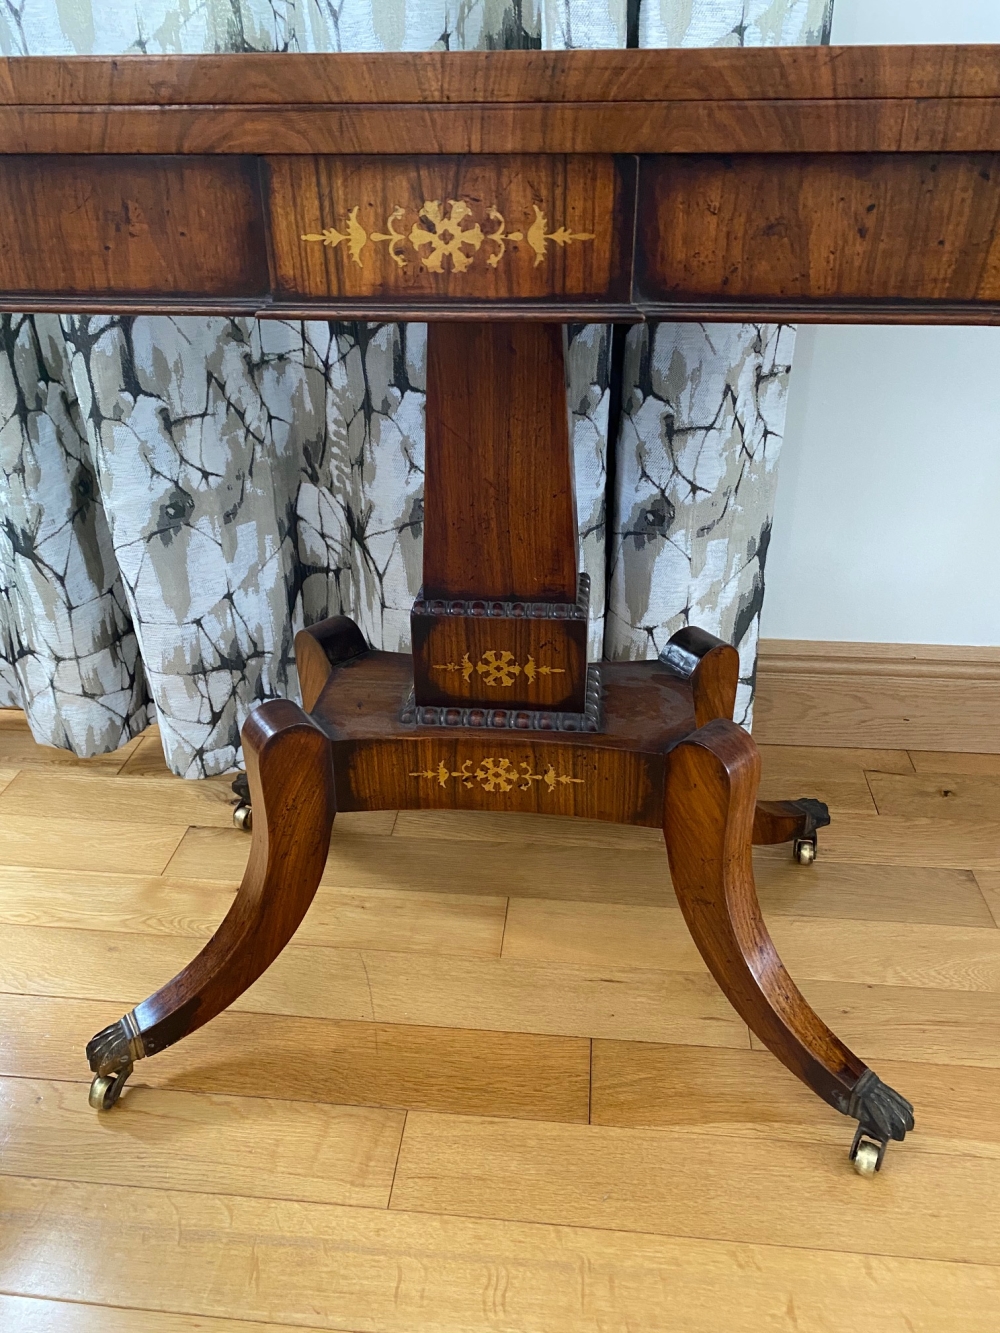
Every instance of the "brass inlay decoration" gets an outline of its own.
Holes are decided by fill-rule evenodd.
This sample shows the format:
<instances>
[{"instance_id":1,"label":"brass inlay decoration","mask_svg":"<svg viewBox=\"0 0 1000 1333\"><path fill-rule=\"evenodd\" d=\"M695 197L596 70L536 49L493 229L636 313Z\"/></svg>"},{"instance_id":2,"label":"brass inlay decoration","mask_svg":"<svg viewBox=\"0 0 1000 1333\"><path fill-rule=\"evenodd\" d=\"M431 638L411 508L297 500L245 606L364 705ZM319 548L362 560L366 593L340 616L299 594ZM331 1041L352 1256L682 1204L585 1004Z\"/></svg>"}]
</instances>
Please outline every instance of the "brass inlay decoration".
<instances>
[{"instance_id":1,"label":"brass inlay decoration","mask_svg":"<svg viewBox=\"0 0 1000 1333\"><path fill-rule=\"evenodd\" d=\"M470 267L485 238L478 222L465 228L464 224L473 211L464 201L449 200L448 205L450 212L446 217L439 201L425 201L419 215L427 221L427 228L415 223L409 234L409 239L427 269L436 272L442 272L444 257L450 257L453 271L464 272ZM473 253L466 255L462 249L468 245ZM426 253L420 254L422 247L430 247Z\"/></svg>"},{"instance_id":2,"label":"brass inlay decoration","mask_svg":"<svg viewBox=\"0 0 1000 1333\"><path fill-rule=\"evenodd\" d=\"M531 764L523 762L515 766L508 758L487 757L480 760L474 770L472 760L466 760L458 771L452 771L442 759L435 768L410 773L409 776L436 782L443 789L455 778L466 788L471 789L477 784L485 791L507 793L514 789L524 792L529 791L536 782L542 782L550 793L558 787L573 784L583 785L584 780L557 772L551 763L542 774L533 773Z\"/></svg>"},{"instance_id":3,"label":"brass inlay decoration","mask_svg":"<svg viewBox=\"0 0 1000 1333\"><path fill-rule=\"evenodd\" d=\"M420 263L431 272L445 273L444 260L448 258L452 272L463 273L470 268L486 241L497 247L486 255L486 263L495 269L505 256L508 242L526 241L534 255L533 266L541 264L547 255L549 241L562 248L574 243L595 240L595 233L575 233L563 225L550 232L548 219L538 205L532 205L535 217L525 234L522 230L508 231L504 216L495 205L487 209L486 217L496 224L495 229L484 233L481 224L473 219L473 209L463 200L448 200L446 206L439 201L425 201L418 211L418 217L408 234L395 227L406 216L404 206L396 205L385 221L385 232L369 231L358 221L359 204L349 211L344 232L330 226L317 233L303 233L300 239L334 248L345 243L350 259L363 268L362 253L368 244L387 243L390 256L399 268L407 267L405 248L408 242Z\"/></svg>"},{"instance_id":4,"label":"brass inlay decoration","mask_svg":"<svg viewBox=\"0 0 1000 1333\"><path fill-rule=\"evenodd\" d=\"M467 652L460 663L433 664L431 670L451 673L460 672L467 683L475 672L480 675L487 686L511 687L516 677L523 672L529 683L533 683L536 676L545 676L553 674L565 674L565 669L538 665L530 654L523 666L518 663L510 651L499 651L490 649L483 653L479 661L473 665Z\"/></svg>"}]
</instances>

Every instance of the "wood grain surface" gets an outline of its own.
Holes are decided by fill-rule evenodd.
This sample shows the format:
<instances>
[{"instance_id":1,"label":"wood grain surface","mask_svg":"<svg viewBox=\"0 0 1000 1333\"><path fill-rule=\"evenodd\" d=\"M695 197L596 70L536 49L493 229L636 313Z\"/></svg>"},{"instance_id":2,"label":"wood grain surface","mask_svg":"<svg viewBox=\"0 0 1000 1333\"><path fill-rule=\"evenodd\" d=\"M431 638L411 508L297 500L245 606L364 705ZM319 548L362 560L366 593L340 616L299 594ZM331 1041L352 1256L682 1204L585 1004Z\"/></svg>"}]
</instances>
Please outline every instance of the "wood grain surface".
<instances>
[{"instance_id":1,"label":"wood grain surface","mask_svg":"<svg viewBox=\"0 0 1000 1333\"><path fill-rule=\"evenodd\" d=\"M145 1333L291 1333L292 1326L281 1324L160 1312L144 1309L140 1312L133 1308L90 1305L74 1301L42 1299L0 1294L0 1318L6 1327L21 1333L134 1333L139 1320ZM297 1333L316 1333L316 1326L296 1324Z\"/></svg>"},{"instance_id":2,"label":"wood grain surface","mask_svg":"<svg viewBox=\"0 0 1000 1333\"><path fill-rule=\"evenodd\" d=\"M574 732L520 725L518 713L507 714L508 725L483 728L417 725L400 720L413 675L410 655L373 652L337 667L318 700L313 714L332 740L338 811L386 808L470 808L571 815L656 826L661 820L664 753L693 727L694 704L690 686L657 662L607 663L602 664L602 724L599 736L579 736Z\"/></svg>"},{"instance_id":3,"label":"wood grain surface","mask_svg":"<svg viewBox=\"0 0 1000 1333\"><path fill-rule=\"evenodd\" d=\"M249 1099L279 1091L284 1100L330 1105L380 1106L587 1123L590 1094L590 1039L527 1033L256 1014L230 1010L156 1059L138 1065L127 1089L160 1088ZM8 991L0 995L0 1075L87 1084L79 1053L108 1010L104 1002L37 995L17 996Z\"/></svg>"},{"instance_id":4,"label":"wood grain surface","mask_svg":"<svg viewBox=\"0 0 1000 1333\"><path fill-rule=\"evenodd\" d=\"M361 155L570 154L757 153L766 152L857 153L1000 152L1000 97L905 98L662 101L469 103L430 105L259 105L38 107L0 106L0 139L11 153L258 155Z\"/></svg>"},{"instance_id":5,"label":"wood grain surface","mask_svg":"<svg viewBox=\"0 0 1000 1333\"><path fill-rule=\"evenodd\" d=\"M844 1111L854 1085L867 1071L864 1063L825 1022L796 985L780 957L761 914L754 883L750 848L761 759L749 735L733 722L719 717L692 733L669 754L664 792L664 833L673 884L679 905L696 947L714 979L748 1026L784 1065L832 1106Z\"/></svg>"},{"instance_id":6,"label":"wood grain surface","mask_svg":"<svg viewBox=\"0 0 1000 1333\"><path fill-rule=\"evenodd\" d=\"M485 322L471 326L441 325L429 330L427 356L425 544L423 555L423 596L428 599L480 599L575 603L577 598L577 530L564 385L563 329L555 325L522 325L512 328Z\"/></svg>"},{"instance_id":7,"label":"wood grain surface","mask_svg":"<svg viewBox=\"0 0 1000 1333\"><path fill-rule=\"evenodd\" d=\"M775 1140L729 1137L722 1152L718 1138L687 1129L682 1135L652 1129L559 1125L413 1113L407 1117L390 1206L404 1211L537 1222L767 1244L993 1265L1000 1262L1000 1158L917 1152L893 1165L892 1183L858 1205L854 1179L837 1168L824 1144L787 1138L780 1145L786 1171L780 1189L773 1188Z\"/></svg>"},{"instance_id":8,"label":"wood grain surface","mask_svg":"<svg viewBox=\"0 0 1000 1333\"><path fill-rule=\"evenodd\" d=\"M0 59L0 105L103 105L281 104L293 87L298 105L498 102L551 101L717 101L941 97L1000 98L997 46L928 44L916 45L613 50L448 52L339 54L247 53L238 55L123 55L113 59L62 56Z\"/></svg>"},{"instance_id":9,"label":"wood grain surface","mask_svg":"<svg viewBox=\"0 0 1000 1333\"><path fill-rule=\"evenodd\" d=\"M0 197L4 202L4 224L0 232L0 292L75 295L262 298L269 288L261 203L253 159L91 157L82 162L72 156L12 157L0 154Z\"/></svg>"},{"instance_id":10,"label":"wood grain surface","mask_svg":"<svg viewBox=\"0 0 1000 1333\"><path fill-rule=\"evenodd\" d=\"M583 712L586 704L587 656L587 619L530 618L530 601L518 604L522 615L456 615L446 612L411 612L415 699L419 705L466 708L471 706ZM524 536L515 526L511 536L511 548L518 549L517 536Z\"/></svg>"},{"instance_id":11,"label":"wood grain surface","mask_svg":"<svg viewBox=\"0 0 1000 1333\"><path fill-rule=\"evenodd\" d=\"M761 641L755 707L755 734L761 742L782 745L913 748L920 751L1000 753L1000 647L851 643L766 639Z\"/></svg>"},{"instance_id":12,"label":"wood grain surface","mask_svg":"<svg viewBox=\"0 0 1000 1333\"><path fill-rule=\"evenodd\" d=\"M729 155L709 158L693 154L646 160L642 168L636 280L639 292L648 300L766 297L799 300L876 300L881 298L996 302L1000 295L1000 154L871 154L854 157L831 153L809 157L791 153L780 156Z\"/></svg>"},{"instance_id":13,"label":"wood grain surface","mask_svg":"<svg viewBox=\"0 0 1000 1333\"><path fill-rule=\"evenodd\" d=\"M784 1072L767 1052L595 1041L593 1045L591 1123L620 1127L657 1126L690 1127L699 1134L758 1138L775 1136L841 1142L841 1123L803 1086ZM912 1150L1000 1158L1000 1123L993 1105L1000 1090L1000 1070L966 1068L959 1072L948 1065L888 1060L878 1066L893 1086L907 1086L921 1108L920 1134L913 1134Z\"/></svg>"},{"instance_id":14,"label":"wood grain surface","mask_svg":"<svg viewBox=\"0 0 1000 1333\"><path fill-rule=\"evenodd\" d=\"M1000 1286L1000 1270L994 1265L924 1261L851 1253L636 1233L246 1198L27 1179L8 1181L0 1237L8 1284L22 1294L77 1300L81 1290L98 1291L124 1266L130 1273L129 1300L133 1308L203 1313L217 1319L238 1308L241 1317L343 1330L375 1325L386 1333L412 1333L416 1326L485 1332L496 1325L494 1301L516 1328L562 1328L581 1333L598 1321L643 1328L658 1311L698 1333L747 1322L764 1333L786 1333L795 1328L786 1311L809 1333L853 1333L866 1322L889 1327L905 1311L915 1333L936 1333L944 1321L966 1333L992 1333ZM587 1274L581 1309L581 1272Z\"/></svg>"},{"instance_id":15,"label":"wood grain surface","mask_svg":"<svg viewBox=\"0 0 1000 1333\"><path fill-rule=\"evenodd\" d=\"M387 1207L404 1119L403 1111L282 1100L263 1096L236 1097L137 1087L131 1093L129 1123L99 1120L80 1093L80 1083L16 1078L0 1080L0 1113L12 1140L0 1163L0 1174L32 1174L91 1181L97 1185L112 1178L122 1184L210 1193L223 1189L270 1198L295 1198L379 1208ZM141 1152L128 1151L126 1142L141 1144Z\"/></svg>"}]
</instances>

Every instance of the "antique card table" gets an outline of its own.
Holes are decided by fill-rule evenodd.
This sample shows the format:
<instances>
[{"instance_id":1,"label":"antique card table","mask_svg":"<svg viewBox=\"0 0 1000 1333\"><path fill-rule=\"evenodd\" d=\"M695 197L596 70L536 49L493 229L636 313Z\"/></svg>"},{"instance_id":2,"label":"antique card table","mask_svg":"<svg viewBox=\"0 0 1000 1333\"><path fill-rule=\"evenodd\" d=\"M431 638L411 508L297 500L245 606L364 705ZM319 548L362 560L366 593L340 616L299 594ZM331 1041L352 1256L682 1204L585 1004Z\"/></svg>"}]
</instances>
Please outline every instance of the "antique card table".
<instances>
[{"instance_id":1,"label":"antique card table","mask_svg":"<svg viewBox=\"0 0 1000 1333\"><path fill-rule=\"evenodd\" d=\"M279 699L256 707L242 730L253 822L249 864L233 907L210 942L179 975L89 1042L93 1105L112 1107L135 1063L178 1041L232 1003L272 962L298 927L321 877L335 812L384 808L478 808L574 815L663 827L674 890L702 957L737 1011L772 1052L831 1106L858 1122L850 1156L863 1174L880 1167L886 1144L913 1128L912 1108L838 1039L800 994L777 955L757 907L751 844L791 840L807 862L828 812L818 801L756 802L760 758L752 739L732 721L738 668L736 649L693 627L676 634L658 661L587 664L588 584L579 572L560 322L644 319L995 322L1000 313L1000 47L811 49L14 59L0 62L0 309L236 313L271 318L428 320L424 582L412 611L412 656L371 650L354 622L340 616L299 633L296 648L304 707Z\"/></svg>"}]
</instances>

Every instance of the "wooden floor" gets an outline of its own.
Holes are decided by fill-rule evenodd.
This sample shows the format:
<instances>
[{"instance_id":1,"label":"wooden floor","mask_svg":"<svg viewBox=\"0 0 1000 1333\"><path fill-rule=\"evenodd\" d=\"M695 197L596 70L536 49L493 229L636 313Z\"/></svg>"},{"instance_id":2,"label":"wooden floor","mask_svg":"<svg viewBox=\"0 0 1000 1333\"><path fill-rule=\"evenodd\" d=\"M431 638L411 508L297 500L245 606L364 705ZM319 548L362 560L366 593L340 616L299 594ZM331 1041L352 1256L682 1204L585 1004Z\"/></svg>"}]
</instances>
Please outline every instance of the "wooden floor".
<instances>
[{"instance_id":1,"label":"wooden floor","mask_svg":"<svg viewBox=\"0 0 1000 1333\"><path fill-rule=\"evenodd\" d=\"M88 1108L84 1042L185 964L227 910L250 842L232 827L228 782L185 783L167 775L155 732L92 762L34 746L20 714L0 714L0 1328L6 1333L270 1333L291 1327L370 1333L946 1333L1000 1330L1000 757L775 747L765 750L765 796L821 796L835 815L814 868L796 867L783 847L757 856L760 897L780 951L808 997L842 1037L916 1105L917 1128L873 1181L855 1176L846 1159L853 1124L806 1093L748 1033L712 985L673 904L661 838L651 831L516 815L390 813L338 819L323 887L294 943L232 1010L175 1048L138 1065L119 1108L101 1117Z\"/></svg>"}]
</instances>

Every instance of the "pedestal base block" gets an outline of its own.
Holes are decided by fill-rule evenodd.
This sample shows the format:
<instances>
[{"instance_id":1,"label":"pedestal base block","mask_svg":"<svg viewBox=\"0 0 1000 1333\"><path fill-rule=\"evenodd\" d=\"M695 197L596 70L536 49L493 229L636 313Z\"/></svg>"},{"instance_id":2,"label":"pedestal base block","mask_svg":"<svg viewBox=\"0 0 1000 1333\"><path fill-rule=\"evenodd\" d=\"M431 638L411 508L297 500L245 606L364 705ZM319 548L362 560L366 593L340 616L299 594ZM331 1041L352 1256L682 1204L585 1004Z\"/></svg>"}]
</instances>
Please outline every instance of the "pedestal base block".
<instances>
[{"instance_id":1,"label":"pedestal base block","mask_svg":"<svg viewBox=\"0 0 1000 1333\"><path fill-rule=\"evenodd\" d=\"M586 712L588 612L590 582L587 575L580 574L576 602L417 599L411 614L415 700L422 706L456 707L579 713Z\"/></svg>"}]
</instances>

